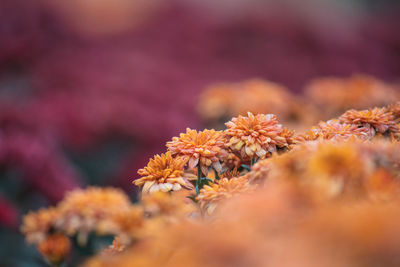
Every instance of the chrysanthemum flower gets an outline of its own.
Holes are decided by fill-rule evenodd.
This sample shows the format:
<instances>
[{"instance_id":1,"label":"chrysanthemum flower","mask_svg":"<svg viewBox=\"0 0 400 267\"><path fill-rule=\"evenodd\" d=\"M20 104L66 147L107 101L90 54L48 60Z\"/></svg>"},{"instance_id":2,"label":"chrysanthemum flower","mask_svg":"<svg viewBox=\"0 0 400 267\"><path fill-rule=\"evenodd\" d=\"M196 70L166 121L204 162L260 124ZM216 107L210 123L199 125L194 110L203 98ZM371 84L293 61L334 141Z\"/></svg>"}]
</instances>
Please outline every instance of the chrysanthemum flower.
<instances>
[{"instance_id":1,"label":"chrysanthemum flower","mask_svg":"<svg viewBox=\"0 0 400 267\"><path fill-rule=\"evenodd\" d=\"M253 115L252 113L248 112L248 117L239 116L226 123L227 128L225 131L228 141L227 146L233 151L240 155L243 159L264 158L270 153L275 152L278 148L287 147L288 145L286 138L280 135L283 130L282 126L278 122L275 115L271 114L264 115L264 114Z\"/></svg>"},{"instance_id":2,"label":"chrysanthemum flower","mask_svg":"<svg viewBox=\"0 0 400 267\"><path fill-rule=\"evenodd\" d=\"M260 113L271 113L275 114L282 120L286 122L293 122L308 121L314 114L307 112L309 108L304 105L301 100L290 93L289 89L279 84L270 81L255 79L251 79L240 82L230 83L215 84L205 89L200 98L198 109L199 114L209 123L218 123L224 118L230 118L234 116L246 114L249 111L255 114Z\"/></svg>"},{"instance_id":3,"label":"chrysanthemum flower","mask_svg":"<svg viewBox=\"0 0 400 267\"><path fill-rule=\"evenodd\" d=\"M166 154L157 155L152 159L151 159L146 167L138 171L138 174L142 176L142 178L135 180L134 184L138 186L143 187L142 191L145 193L149 192L151 193L159 191L167 192L170 191L176 191L182 189L182 187L189 189L193 188L192 184L188 180L184 178L184 167L187 161L184 157L172 157L171 152L167 152Z\"/></svg>"},{"instance_id":4,"label":"chrysanthemum flower","mask_svg":"<svg viewBox=\"0 0 400 267\"><path fill-rule=\"evenodd\" d=\"M340 78L326 77L314 79L306 88L305 93L308 99L309 99L320 107L322 107L321 112L325 113L328 116L335 116L351 108L362 109L375 106L388 105L392 100L397 98L397 93L392 86L370 76L357 74L347 78Z\"/></svg>"},{"instance_id":5,"label":"chrysanthemum flower","mask_svg":"<svg viewBox=\"0 0 400 267\"><path fill-rule=\"evenodd\" d=\"M357 147L350 144L343 143L339 144L329 143L318 144L317 150L308 152L310 153L306 170L313 179L321 179L327 177L332 180L334 180L343 177L348 180L360 179L363 175L366 168L364 165L367 161L363 161L362 154L358 151Z\"/></svg>"},{"instance_id":6,"label":"chrysanthemum flower","mask_svg":"<svg viewBox=\"0 0 400 267\"><path fill-rule=\"evenodd\" d=\"M326 122L320 122L318 126L319 127L315 127L310 131L302 135L300 135L296 138L301 138L305 141L315 140L319 138L326 140L344 141L351 139L366 140L371 139L374 135L374 130L368 125L364 125L362 128L354 124L340 123L338 120L334 119Z\"/></svg>"},{"instance_id":7,"label":"chrysanthemum flower","mask_svg":"<svg viewBox=\"0 0 400 267\"><path fill-rule=\"evenodd\" d=\"M230 179L223 178L215 183L210 185L206 185L200 190L200 194L196 198L201 209L205 210L210 215L213 213L219 203L224 200L228 199L234 196L239 194L252 192L256 188L250 184L248 180L244 177L238 177Z\"/></svg>"},{"instance_id":8,"label":"chrysanthemum flower","mask_svg":"<svg viewBox=\"0 0 400 267\"><path fill-rule=\"evenodd\" d=\"M104 234L115 233L115 226L110 222L116 214L129 211L131 207L131 203L127 195L122 192L121 190L113 188L107 188L91 187L85 190L79 189L73 191L66 195L65 199L57 206L58 214L55 224L55 227L69 235L73 235L78 234L78 239L83 245L86 241L87 235L91 232L96 232L99 234ZM105 227L111 225L114 227Z\"/></svg>"},{"instance_id":9,"label":"chrysanthemum flower","mask_svg":"<svg viewBox=\"0 0 400 267\"><path fill-rule=\"evenodd\" d=\"M294 130L289 130L289 129L284 127L279 135L284 138L285 138L287 144L287 148L290 149L292 149L295 144L299 142L298 141L296 138L296 135Z\"/></svg>"},{"instance_id":10,"label":"chrysanthemum flower","mask_svg":"<svg viewBox=\"0 0 400 267\"><path fill-rule=\"evenodd\" d=\"M398 101L392 104L387 107L387 110L392 113L396 121L398 122L398 121L400 117L400 101Z\"/></svg>"},{"instance_id":11,"label":"chrysanthemum flower","mask_svg":"<svg viewBox=\"0 0 400 267\"><path fill-rule=\"evenodd\" d=\"M186 133L181 133L179 137L173 137L172 141L167 142L168 150L174 155L183 157L188 160L188 165L189 169L195 168L199 164L204 175L208 175L208 169L212 167L219 172L222 170L222 166L220 162L226 158L228 154L225 148L225 139L222 131L208 130L198 131L187 128Z\"/></svg>"},{"instance_id":12,"label":"chrysanthemum flower","mask_svg":"<svg viewBox=\"0 0 400 267\"><path fill-rule=\"evenodd\" d=\"M353 124L348 124L340 123L338 120L334 119L326 122L320 122L319 125L320 131L319 135L323 137L323 139L332 140L347 140L353 138L364 140L372 138L374 134L374 131L368 125L364 127L360 127Z\"/></svg>"},{"instance_id":13,"label":"chrysanthemum flower","mask_svg":"<svg viewBox=\"0 0 400 267\"><path fill-rule=\"evenodd\" d=\"M71 243L68 237L60 233L56 233L49 236L43 241L38 245L38 249L43 256L52 264L55 266L59 266L65 259L69 253L71 249Z\"/></svg>"},{"instance_id":14,"label":"chrysanthemum flower","mask_svg":"<svg viewBox=\"0 0 400 267\"><path fill-rule=\"evenodd\" d=\"M368 124L375 128L378 132L383 133L387 131L395 132L399 132L399 129L394 120L393 114L385 108L375 108L371 109L358 111L352 109L346 112L339 118L340 122L349 124L353 124L363 126Z\"/></svg>"}]
</instances>

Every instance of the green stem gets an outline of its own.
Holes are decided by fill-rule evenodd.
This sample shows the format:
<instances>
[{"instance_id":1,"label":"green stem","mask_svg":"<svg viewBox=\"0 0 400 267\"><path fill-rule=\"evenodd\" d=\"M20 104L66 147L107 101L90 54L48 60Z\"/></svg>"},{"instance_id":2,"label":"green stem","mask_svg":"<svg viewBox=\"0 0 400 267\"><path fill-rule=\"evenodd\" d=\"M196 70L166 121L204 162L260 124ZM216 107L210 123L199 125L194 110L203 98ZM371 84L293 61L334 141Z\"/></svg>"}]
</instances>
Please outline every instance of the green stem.
<instances>
[{"instance_id":1,"label":"green stem","mask_svg":"<svg viewBox=\"0 0 400 267\"><path fill-rule=\"evenodd\" d=\"M257 158L252 158L251 161L251 166L250 164L251 168L257 161Z\"/></svg>"},{"instance_id":2,"label":"green stem","mask_svg":"<svg viewBox=\"0 0 400 267\"><path fill-rule=\"evenodd\" d=\"M217 180L221 179L220 178L218 173L214 168L215 178Z\"/></svg>"},{"instance_id":3,"label":"green stem","mask_svg":"<svg viewBox=\"0 0 400 267\"><path fill-rule=\"evenodd\" d=\"M241 164L241 167L249 171L251 170L249 166L243 164L242 166Z\"/></svg>"},{"instance_id":4,"label":"green stem","mask_svg":"<svg viewBox=\"0 0 400 267\"><path fill-rule=\"evenodd\" d=\"M196 188L196 193L198 196L200 189L200 182L202 174L200 163L197 166L197 173Z\"/></svg>"}]
</instances>

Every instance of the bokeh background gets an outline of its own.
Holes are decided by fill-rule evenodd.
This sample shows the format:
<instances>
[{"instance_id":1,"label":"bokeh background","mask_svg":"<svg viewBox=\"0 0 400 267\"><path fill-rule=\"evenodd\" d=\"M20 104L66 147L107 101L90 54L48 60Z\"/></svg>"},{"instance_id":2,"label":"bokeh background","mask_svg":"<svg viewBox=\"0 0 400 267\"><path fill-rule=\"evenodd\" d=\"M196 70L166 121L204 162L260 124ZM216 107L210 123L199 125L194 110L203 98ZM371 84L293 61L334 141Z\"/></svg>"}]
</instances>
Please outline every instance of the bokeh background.
<instances>
[{"instance_id":1,"label":"bokeh background","mask_svg":"<svg viewBox=\"0 0 400 267\"><path fill-rule=\"evenodd\" d=\"M138 169L144 166L150 156L164 151L164 143L187 127L200 128L206 127L199 115L198 102L202 91L210 85L221 82L235 82L255 78L265 79L284 85L296 94L301 94L306 84L314 78L326 76L346 77L356 73L372 75L386 82L396 84L400 77L400 2L395 0L218 0L72 0L64 1L42 0L0 0L0 252L0 266L41 266L40 257L34 248L25 244L19 230L20 216L30 210L56 203L69 189L90 184L120 186L135 199L136 190L132 183Z\"/></svg>"}]
</instances>

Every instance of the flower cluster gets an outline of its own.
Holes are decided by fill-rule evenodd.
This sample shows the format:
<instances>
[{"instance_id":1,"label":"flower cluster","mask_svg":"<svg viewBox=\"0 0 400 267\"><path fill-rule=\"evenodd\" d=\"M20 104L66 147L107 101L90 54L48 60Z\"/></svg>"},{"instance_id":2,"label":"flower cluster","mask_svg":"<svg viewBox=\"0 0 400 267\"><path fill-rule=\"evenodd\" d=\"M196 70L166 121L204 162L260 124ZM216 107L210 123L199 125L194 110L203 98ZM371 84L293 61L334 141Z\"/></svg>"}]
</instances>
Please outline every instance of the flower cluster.
<instances>
[{"instance_id":1,"label":"flower cluster","mask_svg":"<svg viewBox=\"0 0 400 267\"><path fill-rule=\"evenodd\" d=\"M244 115L249 111L253 113L275 114L283 124L297 130L304 130L320 120L325 120L339 115L352 108L363 109L391 104L392 102L400 99L400 94L395 90L397 86L389 84L367 75L356 74L346 78L325 77L312 80L303 88L306 97L293 94L282 85L265 80L251 80L235 83L229 83L212 85L204 91L199 101L198 112L203 119L212 127L221 127L221 122L233 116ZM392 109L396 109L394 104Z\"/></svg>"},{"instance_id":2,"label":"flower cluster","mask_svg":"<svg viewBox=\"0 0 400 267\"><path fill-rule=\"evenodd\" d=\"M42 209L37 212L31 213L24 217L24 221L21 229L29 242L37 244L45 240L51 232L55 231L63 233L70 236L77 236L81 243L86 243L88 235L92 232L96 232L100 234L107 234L116 231L115 227L110 226L113 222L114 218L120 214L127 214L131 210L132 205L128 197L122 191L112 188L106 188L92 187L85 190L77 189L67 194L64 200L60 202L57 206L47 209Z\"/></svg>"},{"instance_id":3,"label":"flower cluster","mask_svg":"<svg viewBox=\"0 0 400 267\"><path fill-rule=\"evenodd\" d=\"M70 192L57 206L28 213L23 219L21 230L26 237L27 242L34 244L47 260L53 264L60 264L67 260L67 256L77 249L85 252L93 249L93 243L96 237L102 237L111 236L115 237L113 244L107 251L112 253L123 250L127 246L137 241L152 236L161 229L172 223L177 223L185 219L188 214L194 214L198 211L191 200L186 198L186 195L174 195L173 197L162 192L157 192L153 194L144 196L141 204L133 204L125 193L118 189L111 188L90 187L84 190L78 189Z\"/></svg>"},{"instance_id":4,"label":"flower cluster","mask_svg":"<svg viewBox=\"0 0 400 267\"><path fill-rule=\"evenodd\" d=\"M335 1L315 1L308 7L317 12L305 19L297 19L304 15L304 9L297 8L296 1L288 1L284 8L266 1L238 1L233 5L227 1L217 5L207 1L167 1L148 1L142 0L52 1L2 0L0 37L1 99L17 109L24 109L22 114L50 137L47 141L31 132L17 131L8 133L1 127L1 153L2 181L7 184L1 196L0 223L16 227L19 212L48 201L53 204L62 199L65 192L81 185L94 183L119 185L127 188L137 170L147 164L146 160L162 150L162 142L184 127L198 125L194 108L197 95L203 87L216 82L220 78L231 80L256 75L280 82L292 90L297 90L310 78L326 72L345 74L348 70L365 71L390 79L395 78L399 68L398 35L399 20L394 9L382 8L393 13L388 17L385 12L354 18L352 11L325 16L324 12L333 13L329 5ZM275 113L281 122L292 129L292 125L286 123L286 118L294 121L314 114L297 107L294 112L245 109L243 115L249 110L255 113ZM95 38L80 35L85 32L107 33L125 26L138 26L142 29L111 34L110 38ZM295 106L290 102L272 104L279 96L262 94L263 100L257 102L285 110ZM229 169L242 165L231 153L223 166ZM3 255L21 255L17 260L24 261L26 249L18 243L19 251ZM3 240L16 236L13 231L4 231ZM114 144L120 145L122 135L123 151L113 149ZM373 4L381 6L397 1L379 1ZM321 25L327 25L329 34L321 34ZM227 16L227 8L236 14ZM19 178L18 191L13 190ZM342 27L343 23L351 23L350 27ZM93 165L93 160L102 163Z\"/></svg>"},{"instance_id":5,"label":"flower cluster","mask_svg":"<svg viewBox=\"0 0 400 267\"><path fill-rule=\"evenodd\" d=\"M222 131L208 130L199 131L188 129L177 137L166 143L167 153L155 156L144 169L139 169L138 174L143 176L133 182L141 188L143 193L177 191L183 188L191 190L195 187L197 196L203 187L211 182L219 180L220 176L232 178L233 173L240 173L241 163L253 165L258 160L266 158L276 152L290 150L296 142L295 133L279 124L275 115L271 114L254 114L248 112L247 117L239 116L226 123L226 129ZM214 176L209 175L210 168L214 170ZM197 171L197 176L193 174Z\"/></svg>"},{"instance_id":6,"label":"flower cluster","mask_svg":"<svg viewBox=\"0 0 400 267\"><path fill-rule=\"evenodd\" d=\"M398 99L399 95L393 86L385 83L373 77L365 75L354 75L348 78L332 78L334 77L318 78L313 80L306 87L306 95L309 100L317 106L320 107L321 112L325 112L328 116L336 116L351 108L363 109L375 106L381 106L390 104L394 99Z\"/></svg>"},{"instance_id":7,"label":"flower cluster","mask_svg":"<svg viewBox=\"0 0 400 267\"><path fill-rule=\"evenodd\" d=\"M349 110L338 118L321 122L310 131L299 134L280 125L274 115L248 113L246 117L240 115L226 123L226 129L221 131L210 130L198 131L189 129L166 143L167 152L151 159L146 167L137 171L141 178L134 180L134 184L142 188L141 201L135 205L119 190L108 188L91 188L71 192L55 207L29 214L25 217L22 229L28 241L37 245L39 250L51 263L62 263L72 251L69 237L75 238L82 247L91 243L91 233L99 236L110 235L114 237L112 245L83 264L90 267L105 266L159 266L163 265L172 266L231 266L233 261L240 266L264 266L268 263L282 263L281 255L290 253L305 266L323 266L332 251L340 251L340 257L334 259L335 266L362 266L363 261L360 255L372 260L371 247L375 251L381 244L398 253L397 240L385 231L400 236L397 226L400 219L397 214L392 225L388 221L399 212L400 174L400 143L398 139L397 118L391 111L397 104L381 108L375 108L364 111ZM378 250L376 257L387 260L384 250ZM287 266L295 266L290 256L283 260ZM384 216L383 218L368 218L367 213ZM334 248L330 246L333 242L340 245ZM341 214L343 218L336 217L334 213ZM231 164L233 159L240 164ZM356 246L349 250L349 244ZM366 221L356 221L358 217ZM365 230L355 230L358 226Z\"/></svg>"}]
</instances>

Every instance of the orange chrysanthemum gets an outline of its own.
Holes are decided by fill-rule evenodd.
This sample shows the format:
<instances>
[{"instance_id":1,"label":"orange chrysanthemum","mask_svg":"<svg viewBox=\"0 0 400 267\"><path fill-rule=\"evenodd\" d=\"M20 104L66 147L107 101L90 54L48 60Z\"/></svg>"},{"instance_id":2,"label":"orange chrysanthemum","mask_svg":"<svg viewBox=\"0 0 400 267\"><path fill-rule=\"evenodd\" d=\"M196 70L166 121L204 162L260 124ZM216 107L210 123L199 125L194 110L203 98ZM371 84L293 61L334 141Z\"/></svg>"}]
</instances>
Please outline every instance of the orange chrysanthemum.
<instances>
[{"instance_id":1,"label":"orange chrysanthemum","mask_svg":"<svg viewBox=\"0 0 400 267\"><path fill-rule=\"evenodd\" d=\"M387 131L395 132L399 132L399 129L394 120L393 114L385 108L375 108L371 109L358 111L352 109L346 112L339 118L340 122L349 124L353 124L362 126L369 125L375 128L378 132L383 133Z\"/></svg>"},{"instance_id":2,"label":"orange chrysanthemum","mask_svg":"<svg viewBox=\"0 0 400 267\"><path fill-rule=\"evenodd\" d=\"M400 117L400 101L396 101L398 102L392 104L387 107L388 111L392 113L397 122Z\"/></svg>"},{"instance_id":3,"label":"orange chrysanthemum","mask_svg":"<svg viewBox=\"0 0 400 267\"><path fill-rule=\"evenodd\" d=\"M187 128L186 133L181 133L179 137L173 137L172 141L167 142L167 146L172 155L181 156L188 160L188 165L189 169L195 168L199 163L203 174L207 175L209 167L212 167L219 172L223 169L220 161L225 159L228 155L228 154L225 148L225 140L223 132L212 130L197 131Z\"/></svg>"},{"instance_id":4,"label":"orange chrysanthemum","mask_svg":"<svg viewBox=\"0 0 400 267\"><path fill-rule=\"evenodd\" d=\"M297 107L299 106L297 99L293 96L287 88L279 84L264 80L252 79L237 83L226 83L213 85L205 90L201 96L198 109L200 114L204 119L211 120L217 120L224 117L229 117L246 114L249 110L253 113L264 113L268 112L278 114L279 118L287 120L294 115L299 116Z\"/></svg>"},{"instance_id":5,"label":"orange chrysanthemum","mask_svg":"<svg viewBox=\"0 0 400 267\"><path fill-rule=\"evenodd\" d=\"M269 154L276 151L278 147L280 148L287 147L288 143L286 137L281 135L283 131L282 126L278 122L275 115L271 114L264 115L264 114L253 115L252 113L248 112L248 117L239 116L226 123L227 128L225 131L228 141L227 146L233 151L240 155L243 159L264 158Z\"/></svg>"},{"instance_id":6,"label":"orange chrysanthemum","mask_svg":"<svg viewBox=\"0 0 400 267\"><path fill-rule=\"evenodd\" d=\"M287 147L288 149L292 149L294 145L298 143L298 140L296 138L297 135L296 135L294 130L290 130L287 128L283 128L281 133L279 135L284 138L286 139Z\"/></svg>"},{"instance_id":7,"label":"orange chrysanthemum","mask_svg":"<svg viewBox=\"0 0 400 267\"><path fill-rule=\"evenodd\" d=\"M327 77L314 79L307 87L305 92L308 99L311 99L314 103L323 108L321 111L329 116L336 116L338 112L339 114L350 108L362 109L375 106L379 106L389 104L392 100L397 98L397 93L391 86L370 76L357 74L347 78L339 78Z\"/></svg>"},{"instance_id":8,"label":"orange chrysanthemum","mask_svg":"<svg viewBox=\"0 0 400 267\"><path fill-rule=\"evenodd\" d=\"M157 155L152 159L151 159L146 167L138 171L139 175L143 176L143 177L134 181L134 184L143 188L143 193L151 193L159 191L167 192L170 191L176 191L182 189L182 187L189 189L193 187L189 181L183 177L184 171L184 167L187 161L183 157L179 157L173 158L170 151L165 154Z\"/></svg>"},{"instance_id":9,"label":"orange chrysanthemum","mask_svg":"<svg viewBox=\"0 0 400 267\"><path fill-rule=\"evenodd\" d=\"M319 138L326 140L343 141L351 139L368 140L374 136L374 131L369 125L365 125L362 127L352 124L340 123L338 120L334 119L326 122L320 122L318 126L319 127L315 127L310 131L302 135L299 135L297 138L304 141L315 140Z\"/></svg>"},{"instance_id":10,"label":"orange chrysanthemum","mask_svg":"<svg viewBox=\"0 0 400 267\"><path fill-rule=\"evenodd\" d=\"M223 178L215 183L210 185L206 185L200 190L200 194L196 198L201 209L205 210L208 214L212 214L217 206L217 204L224 200L228 199L234 196L239 194L252 192L254 190L254 186L250 184L248 180L244 177L239 177L230 179Z\"/></svg>"},{"instance_id":11,"label":"orange chrysanthemum","mask_svg":"<svg viewBox=\"0 0 400 267\"><path fill-rule=\"evenodd\" d=\"M67 194L65 198L57 207L59 213L55 223L56 228L70 235L78 234L79 241L83 244L86 242L86 238L89 233L94 231L100 234L104 234L115 233L116 229L115 225L111 222L116 214L130 211L131 203L127 195L122 190L111 188L90 187L85 190L79 189L73 191Z\"/></svg>"},{"instance_id":12,"label":"orange chrysanthemum","mask_svg":"<svg viewBox=\"0 0 400 267\"><path fill-rule=\"evenodd\" d=\"M71 249L71 243L68 237L62 234L58 233L49 236L43 241L38 245L38 249L43 256L52 264L56 266L57 266L62 263L70 251Z\"/></svg>"}]
</instances>

